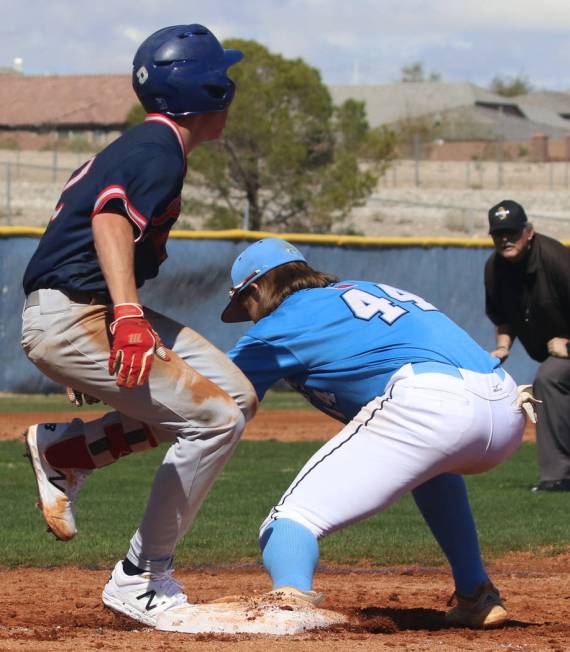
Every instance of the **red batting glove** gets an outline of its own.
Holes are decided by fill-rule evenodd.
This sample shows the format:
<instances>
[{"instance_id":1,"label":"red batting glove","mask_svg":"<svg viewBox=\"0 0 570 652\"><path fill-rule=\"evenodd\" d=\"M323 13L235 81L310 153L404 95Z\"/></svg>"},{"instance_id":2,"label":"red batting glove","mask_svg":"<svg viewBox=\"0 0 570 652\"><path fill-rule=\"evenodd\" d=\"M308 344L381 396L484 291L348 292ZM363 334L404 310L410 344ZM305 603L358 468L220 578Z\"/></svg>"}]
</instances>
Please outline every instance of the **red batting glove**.
<instances>
[{"instance_id":1,"label":"red batting glove","mask_svg":"<svg viewBox=\"0 0 570 652\"><path fill-rule=\"evenodd\" d=\"M113 340L109 360L109 373L112 375L118 372L116 385L130 388L146 384L155 352L163 360L170 359L163 344L158 335L144 317L144 313L141 305L132 303L114 305L114 320L109 327Z\"/></svg>"}]
</instances>

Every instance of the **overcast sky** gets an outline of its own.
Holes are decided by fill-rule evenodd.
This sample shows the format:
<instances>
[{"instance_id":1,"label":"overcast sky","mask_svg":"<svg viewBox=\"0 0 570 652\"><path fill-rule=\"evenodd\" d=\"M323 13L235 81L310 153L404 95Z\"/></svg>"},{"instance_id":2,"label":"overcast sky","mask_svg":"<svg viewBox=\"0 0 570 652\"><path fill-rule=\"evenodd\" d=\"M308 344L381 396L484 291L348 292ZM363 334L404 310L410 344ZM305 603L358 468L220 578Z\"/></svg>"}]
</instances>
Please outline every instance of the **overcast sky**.
<instances>
[{"instance_id":1,"label":"overcast sky","mask_svg":"<svg viewBox=\"0 0 570 652\"><path fill-rule=\"evenodd\" d=\"M289 58L299 57L320 70L324 81L329 84L390 82L398 80L403 65L422 60L427 72L436 71L447 81L469 81L486 86L494 76L526 76L537 89L570 90L570 0L159 0L0 0L0 67L12 67L14 58L21 57L25 74L129 73L133 54L140 42L158 28L169 25L197 22L207 25L220 38L235 37L254 40Z\"/></svg>"}]
</instances>

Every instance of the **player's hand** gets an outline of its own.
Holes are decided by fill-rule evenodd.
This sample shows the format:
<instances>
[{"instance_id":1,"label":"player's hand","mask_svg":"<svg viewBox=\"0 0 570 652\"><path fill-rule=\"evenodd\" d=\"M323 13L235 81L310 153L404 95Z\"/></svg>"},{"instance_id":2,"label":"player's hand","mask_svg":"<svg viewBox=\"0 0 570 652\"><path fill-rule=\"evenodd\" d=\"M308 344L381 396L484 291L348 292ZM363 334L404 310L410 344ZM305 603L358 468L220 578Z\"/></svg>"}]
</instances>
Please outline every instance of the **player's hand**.
<instances>
[{"instance_id":1,"label":"player's hand","mask_svg":"<svg viewBox=\"0 0 570 652\"><path fill-rule=\"evenodd\" d=\"M525 411L525 412L532 423L536 424L537 420L537 415L535 406L542 403L542 401L535 398L533 394L533 385L519 385L517 388L517 398L515 401L516 406Z\"/></svg>"},{"instance_id":2,"label":"player's hand","mask_svg":"<svg viewBox=\"0 0 570 652\"><path fill-rule=\"evenodd\" d=\"M161 359L166 361L170 359L166 349L158 336L144 316L142 305L131 303L114 305L114 320L110 326L111 333L113 340L109 360L109 371L111 375L117 373L116 385L129 388L143 385L147 382L155 352Z\"/></svg>"},{"instance_id":3,"label":"player's hand","mask_svg":"<svg viewBox=\"0 0 570 652\"><path fill-rule=\"evenodd\" d=\"M85 403L89 405L95 404L100 402L101 400L88 394L83 393L71 387L67 386L66 388L66 395L68 399L71 403L77 407L81 407Z\"/></svg>"},{"instance_id":4,"label":"player's hand","mask_svg":"<svg viewBox=\"0 0 570 652\"><path fill-rule=\"evenodd\" d=\"M547 348L550 355L554 357L563 358L569 358L568 348L568 344L569 340L566 338L554 337L547 342Z\"/></svg>"},{"instance_id":5,"label":"player's hand","mask_svg":"<svg viewBox=\"0 0 570 652\"><path fill-rule=\"evenodd\" d=\"M499 359L503 362L507 359L510 353L509 349L505 346L500 346L490 353L490 355Z\"/></svg>"}]
</instances>

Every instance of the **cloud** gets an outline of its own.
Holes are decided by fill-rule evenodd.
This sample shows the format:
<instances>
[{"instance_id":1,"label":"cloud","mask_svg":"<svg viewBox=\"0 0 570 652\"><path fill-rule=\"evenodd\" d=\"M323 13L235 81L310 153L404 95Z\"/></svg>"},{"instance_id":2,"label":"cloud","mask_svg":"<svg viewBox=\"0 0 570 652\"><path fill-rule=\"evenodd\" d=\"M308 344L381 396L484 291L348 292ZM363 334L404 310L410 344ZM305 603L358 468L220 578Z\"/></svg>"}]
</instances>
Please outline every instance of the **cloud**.
<instances>
[{"instance_id":1,"label":"cloud","mask_svg":"<svg viewBox=\"0 0 570 652\"><path fill-rule=\"evenodd\" d=\"M491 2L460 2L452 0L435 0L427 4L432 6L433 14L441 24L451 27L468 28L472 30L479 30L500 31L511 36L519 30L536 32L567 32L570 27L570 6L566 0L543 0L539 3L535 0L495 0Z\"/></svg>"},{"instance_id":2,"label":"cloud","mask_svg":"<svg viewBox=\"0 0 570 652\"><path fill-rule=\"evenodd\" d=\"M362 82L374 83L398 80L401 67L414 61L423 61L426 69L439 71L444 79L489 80L496 74L526 74L538 84L555 84L559 87L567 83L568 39L570 28L570 6L567 0L501 0L470 2L463 0L294 0L168 0L115 0L111 3L82 0L21 0L10 5L10 20L0 24L0 66L10 66L15 56L24 57L24 71L30 74L61 73L127 72L138 44L154 31L167 25L195 22L206 24L221 39L232 37L257 40L274 52L290 58L302 58L321 71L324 80L330 83L348 83L354 79L356 68Z\"/></svg>"},{"instance_id":3,"label":"cloud","mask_svg":"<svg viewBox=\"0 0 570 652\"><path fill-rule=\"evenodd\" d=\"M137 45L141 43L148 35L147 33L140 29L136 27L132 26L127 26L118 30L120 34L124 35L128 41Z\"/></svg>"}]
</instances>

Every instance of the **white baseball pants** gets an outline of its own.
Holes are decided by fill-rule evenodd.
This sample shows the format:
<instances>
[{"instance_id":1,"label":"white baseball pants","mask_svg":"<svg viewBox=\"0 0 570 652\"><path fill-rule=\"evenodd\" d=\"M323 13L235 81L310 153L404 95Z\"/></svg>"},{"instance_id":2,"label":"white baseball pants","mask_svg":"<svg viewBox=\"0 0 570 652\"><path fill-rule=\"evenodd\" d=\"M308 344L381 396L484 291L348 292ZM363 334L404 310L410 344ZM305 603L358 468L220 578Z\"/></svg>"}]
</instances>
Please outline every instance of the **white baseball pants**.
<instances>
[{"instance_id":1,"label":"white baseball pants","mask_svg":"<svg viewBox=\"0 0 570 652\"><path fill-rule=\"evenodd\" d=\"M459 377L440 373L421 373L421 365L406 364L391 378L384 395L376 398L362 408L352 421L310 458L261 526L261 534L274 519L285 518L300 522L318 538L386 509L400 497L434 477L444 473L473 474L489 470L510 456L520 446L525 422L523 412L516 407L517 387L512 378L502 370L487 375L460 369Z\"/></svg>"}]
</instances>

